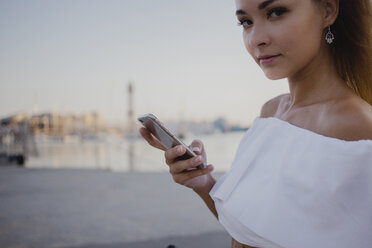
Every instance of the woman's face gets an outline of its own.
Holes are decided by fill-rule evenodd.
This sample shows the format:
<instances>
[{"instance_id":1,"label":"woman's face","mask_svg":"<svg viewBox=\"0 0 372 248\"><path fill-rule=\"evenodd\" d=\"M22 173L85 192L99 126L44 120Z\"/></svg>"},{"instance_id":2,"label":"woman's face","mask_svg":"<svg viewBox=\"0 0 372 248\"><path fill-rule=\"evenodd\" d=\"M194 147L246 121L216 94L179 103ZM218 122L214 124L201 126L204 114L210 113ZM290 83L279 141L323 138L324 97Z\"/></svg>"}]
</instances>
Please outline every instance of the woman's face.
<instances>
[{"instance_id":1,"label":"woman's face","mask_svg":"<svg viewBox=\"0 0 372 248\"><path fill-rule=\"evenodd\" d=\"M296 75L302 71L310 65L320 53L323 40L322 35L324 27L321 8L311 0L236 0L237 14L238 19L243 28L243 36L245 47L269 79L279 79Z\"/></svg>"}]
</instances>

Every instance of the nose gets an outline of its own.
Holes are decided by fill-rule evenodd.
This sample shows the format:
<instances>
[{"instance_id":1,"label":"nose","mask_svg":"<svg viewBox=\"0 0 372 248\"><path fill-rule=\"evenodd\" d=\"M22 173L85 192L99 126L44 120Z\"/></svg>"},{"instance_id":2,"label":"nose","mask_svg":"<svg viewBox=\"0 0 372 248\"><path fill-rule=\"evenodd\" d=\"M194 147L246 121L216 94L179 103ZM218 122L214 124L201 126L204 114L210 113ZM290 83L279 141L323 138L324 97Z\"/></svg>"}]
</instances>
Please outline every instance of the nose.
<instances>
[{"instance_id":1,"label":"nose","mask_svg":"<svg viewBox=\"0 0 372 248\"><path fill-rule=\"evenodd\" d=\"M266 46L270 43L270 38L269 38L267 30L261 25L258 24L254 25L250 31L246 34L247 36L246 38L249 46L253 48L255 47L259 47Z\"/></svg>"}]
</instances>

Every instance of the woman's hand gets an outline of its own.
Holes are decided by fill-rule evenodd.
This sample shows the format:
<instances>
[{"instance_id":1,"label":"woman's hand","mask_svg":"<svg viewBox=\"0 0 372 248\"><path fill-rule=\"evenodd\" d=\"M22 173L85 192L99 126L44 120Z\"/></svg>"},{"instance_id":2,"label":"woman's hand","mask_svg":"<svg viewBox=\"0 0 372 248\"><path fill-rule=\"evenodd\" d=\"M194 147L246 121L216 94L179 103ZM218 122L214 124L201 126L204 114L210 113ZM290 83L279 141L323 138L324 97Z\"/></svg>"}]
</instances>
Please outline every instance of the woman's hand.
<instances>
[{"instance_id":1,"label":"woman's hand","mask_svg":"<svg viewBox=\"0 0 372 248\"><path fill-rule=\"evenodd\" d=\"M181 145L177 146L167 150L146 128L141 128L140 133L150 145L161 150L165 151L165 156L166 164L169 166L169 170L175 182L185 186L191 188L198 193L208 193L215 183L215 179L211 176L210 172L213 170L213 166L209 164L206 168L200 169L195 169L196 166L200 165L203 161L206 162L206 155L203 144L200 140L194 140L190 146L190 148L199 156L184 160L178 160L176 159L186 153L186 149Z\"/></svg>"}]
</instances>

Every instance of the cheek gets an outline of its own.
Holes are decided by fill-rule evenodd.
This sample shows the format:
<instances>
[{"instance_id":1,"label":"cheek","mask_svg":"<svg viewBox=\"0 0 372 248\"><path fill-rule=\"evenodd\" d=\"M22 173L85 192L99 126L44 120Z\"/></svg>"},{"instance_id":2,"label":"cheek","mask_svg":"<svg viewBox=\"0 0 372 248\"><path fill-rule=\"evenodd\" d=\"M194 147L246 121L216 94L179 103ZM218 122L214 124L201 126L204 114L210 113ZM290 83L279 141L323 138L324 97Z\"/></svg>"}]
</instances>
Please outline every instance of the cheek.
<instances>
[{"instance_id":1,"label":"cheek","mask_svg":"<svg viewBox=\"0 0 372 248\"><path fill-rule=\"evenodd\" d=\"M241 36L243 36L243 40L244 44L245 47L249 54L250 53L251 55L251 49L249 47L249 39L247 34L243 31L243 35Z\"/></svg>"},{"instance_id":2,"label":"cheek","mask_svg":"<svg viewBox=\"0 0 372 248\"><path fill-rule=\"evenodd\" d=\"M284 33L281 43L285 51L289 52L287 54L292 60L292 62L299 66L303 65L309 62L320 50L321 43L322 39L322 26L318 23L314 22L314 18L309 17L298 22L292 23L287 30L291 31Z\"/></svg>"},{"instance_id":3,"label":"cheek","mask_svg":"<svg viewBox=\"0 0 372 248\"><path fill-rule=\"evenodd\" d=\"M254 49L252 49L249 45L249 34L247 34L247 33L243 31L243 39L244 45L247 51L256 62L257 62L255 57L254 54Z\"/></svg>"}]
</instances>

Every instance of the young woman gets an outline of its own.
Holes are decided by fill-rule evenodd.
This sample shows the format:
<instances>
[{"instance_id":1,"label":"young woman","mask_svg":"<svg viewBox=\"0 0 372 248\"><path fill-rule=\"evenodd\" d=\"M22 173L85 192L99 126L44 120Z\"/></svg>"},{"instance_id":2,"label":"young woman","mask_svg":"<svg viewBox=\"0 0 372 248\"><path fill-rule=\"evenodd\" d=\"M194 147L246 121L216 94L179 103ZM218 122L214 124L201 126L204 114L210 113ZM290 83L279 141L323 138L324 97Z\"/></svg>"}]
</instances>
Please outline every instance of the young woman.
<instances>
[{"instance_id":1,"label":"young woman","mask_svg":"<svg viewBox=\"0 0 372 248\"><path fill-rule=\"evenodd\" d=\"M207 158L202 142L194 141L190 147L200 155L195 159L176 161L177 157L185 153L185 149L180 146L165 151L165 158L175 182L191 188L201 197L233 238L232 247L283 247L290 248L325 247L344 247L363 248L372 246L372 74L372 17L370 0L236 0L236 14L243 31L243 38L247 50L269 79L288 78L290 93L276 97L264 104L260 115L242 139L231 169L217 181L211 176L212 164L202 170L188 170ZM143 127L139 132L152 146L164 150L162 145Z\"/></svg>"}]
</instances>

